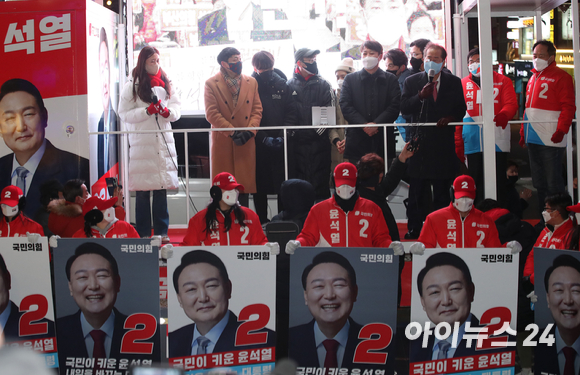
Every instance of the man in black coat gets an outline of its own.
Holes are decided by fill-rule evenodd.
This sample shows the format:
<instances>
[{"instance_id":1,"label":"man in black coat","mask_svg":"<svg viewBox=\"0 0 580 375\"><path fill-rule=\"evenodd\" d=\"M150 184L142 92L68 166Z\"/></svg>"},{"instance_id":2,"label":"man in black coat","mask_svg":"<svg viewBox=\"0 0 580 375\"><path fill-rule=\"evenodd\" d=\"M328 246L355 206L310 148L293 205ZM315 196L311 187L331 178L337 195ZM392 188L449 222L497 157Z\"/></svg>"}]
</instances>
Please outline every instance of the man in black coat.
<instances>
[{"instance_id":1,"label":"man in black coat","mask_svg":"<svg viewBox=\"0 0 580 375\"><path fill-rule=\"evenodd\" d=\"M0 133L7 147L14 152L0 158L0 190L9 185L15 185L21 188L28 200L24 212L28 217L34 217L40 206L40 185L47 180L56 179L62 184L71 179L80 178L89 182L89 163L87 159L57 148L45 138L45 130L48 120L48 112L39 91L31 82L21 79L12 79L5 82L0 89Z\"/></svg>"},{"instance_id":2,"label":"man in black coat","mask_svg":"<svg viewBox=\"0 0 580 375\"><path fill-rule=\"evenodd\" d=\"M274 332L264 327L259 331L241 334L237 329L244 323L238 321L238 317L228 309L232 291L232 285L224 264L218 256L205 250L196 250L186 253L181 259L181 263L175 270L173 274L173 284L177 294L177 298L185 313L195 323L187 325L169 333L169 357L176 357L225 352L237 350L248 350L262 348L275 347L276 337Z\"/></svg>"},{"instance_id":3,"label":"man in black coat","mask_svg":"<svg viewBox=\"0 0 580 375\"><path fill-rule=\"evenodd\" d=\"M252 57L252 64L255 70L252 76L258 82L258 91L263 108L260 129L256 135L256 177L257 193L253 194L255 208L262 224L267 222L268 209L267 194L279 194L280 186L285 179L284 160L284 130L265 130L269 126L289 126L297 124L298 116L295 103L288 88L286 76L279 70L274 68L274 58L272 54L266 51L259 51Z\"/></svg>"},{"instance_id":4,"label":"man in black coat","mask_svg":"<svg viewBox=\"0 0 580 375\"><path fill-rule=\"evenodd\" d=\"M328 129L320 128L313 128L313 130L297 130L289 140L288 160L289 166L289 177L308 181L315 187L316 201L321 201L330 197L330 189L329 185L331 160L331 145L328 139ZM297 106L298 116L297 124L301 126L312 125L312 107L327 107L335 105L335 95L331 85L318 74L316 57L321 51L302 48L295 52L295 58L296 66L293 77L288 81L289 88Z\"/></svg>"},{"instance_id":5,"label":"man in black coat","mask_svg":"<svg viewBox=\"0 0 580 375\"><path fill-rule=\"evenodd\" d=\"M381 44L375 41L365 41L360 48L364 69L346 76L341 91L340 104L343 115L349 124L392 124L399 117L400 90L396 76L388 73L379 68L379 63L383 55L383 49ZM383 129L376 127L367 127L363 128L348 128L346 132L346 141L344 158L355 164L367 153L375 153L384 158L384 142ZM394 127L387 127L387 143L389 159L395 156L395 146Z\"/></svg>"},{"instance_id":6,"label":"man in black coat","mask_svg":"<svg viewBox=\"0 0 580 375\"><path fill-rule=\"evenodd\" d=\"M425 71L411 76L405 81L401 104L401 114L412 115L413 123L409 128L409 139L418 143L418 149L413 158L409 160L408 171L410 185L407 212L409 233L404 237L408 239L418 238L424 221L428 213L448 206L450 201L449 189L453 182L459 167L459 160L455 152L454 134L455 126L449 126L450 122L462 121L466 111L461 80L444 69L445 60L447 55L444 47L431 43L425 47L424 60ZM423 198L431 195L426 193L433 186L433 199L432 206ZM424 123L436 123L438 126L416 126ZM434 78L428 76L430 70Z\"/></svg>"}]
</instances>

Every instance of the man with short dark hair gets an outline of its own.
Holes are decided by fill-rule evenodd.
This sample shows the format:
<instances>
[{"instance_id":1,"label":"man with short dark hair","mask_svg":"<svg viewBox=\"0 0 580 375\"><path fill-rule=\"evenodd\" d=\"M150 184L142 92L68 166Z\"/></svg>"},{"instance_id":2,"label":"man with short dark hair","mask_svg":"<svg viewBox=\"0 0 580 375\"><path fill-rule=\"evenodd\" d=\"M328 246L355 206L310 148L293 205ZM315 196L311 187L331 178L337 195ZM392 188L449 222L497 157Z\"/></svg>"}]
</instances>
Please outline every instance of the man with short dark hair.
<instances>
[{"instance_id":1,"label":"man with short dark hair","mask_svg":"<svg viewBox=\"0 0 580 375\"><path fill-rule=\"evenodd\" d=\"M232 47L226 47L218 54L217 61L220 66L220 70L217 74L206 81L204 97L206 118L213 128L258 128L262 117L262 106L258 92L258 86L255 79L242 74L242 60L240 52ZM227 172L235 175L239 182L245 186L245 192L239 196L241 204L247 207L249 200L248 193L256 193L256 178L255 135L257 130L238 130L232 131L212 132L210 137L211 175L212 180L220 172Z\"/></svg>"},{"instance_id":2,"label":"man with short dark hair","mask_svg":"<svg viewBox=\"0 0 580 375\"><path fill-rule=\"evenodd\" d=\"M66 182L63 188L63 194L64 200L60 200L58 204L55 204L48 207L50 213L48 223L49 228L52 233L63 238L71 237L80 229L84 228L84 218L82 214L83 210L82 206L90 196L83 180L79 179L74 179Z\"/></svg>"},{"instance_id":3,"label":"man with short dark hair","mask_svg":"<svg viewBox=\"0 0 580 375\"><path fill-rule=\"evenodd\" d=\"M418 39L410 42L410 56L411 74L415 74L424 71L423 62L423 55L426 45L430 43L430 40L426 39Z\"/></svg>"},{"instance_id":4,"label":"man with short dark hair","mask_svg":"<svg viewBox=\"0 0 580 375\"><path fill-rule=\"evenodd\" d=\"M562 170L562 166L566 148L566 141L564 137L568 132L576 112L575 99L574 81L570 74L558 67L556 63L556 49L550 41L540 40L533 45L533 63L532 76L527 83L524 119L531 123L523 123L520 129L520 146L525 147L527 144L533 185L538 191L539 208L543 205L545 197L566 190Z\"/></svg>"},{"instance_id":5,"label":"man with short dark hair","mask_svg":"<svg viewBox=\"0 0 580 375\"><path fill-rule=\"evenodd\" d=\"M394 74L397 78L401 92L403 91L404 81L412 74L411 70L407 68L408 60L407 56L403 50L396 48L388 51L385 55L385 64L388 72ZM399 115L395 122L400 124L412 122L412 117ZM408 140L408 129L403 126L398 126L399 131L406 143Z\"/></svg>"},{"instance_id":6,"label":"man with short dark hair","mask_svg":"<svg viewBox=\"0 0 580 375\"><path fill-rule=\"evenodd\" d=\"M235 345L237 332L242 322L238 322L238 317L229 308L229 300L232 294L232 284L223 261L216 255L204 250L196 250L186 253L181 259L181 263L175 270L173 274L173 283L179 303L185 313L194 323L182 327L169 333L169 357L181 357L194 355L257 349L275 346L276 338L274 332L266 328L259 331L266 333L266 337L261 344L241 345Z\"/></svg>"},{"instance_id":7,"label":"man with short dark hair","mask_svg":"<svg viewBox=\"0 0 580 375\"><path fill-rule=\"evenodd\" d=\"M89 182L89 163L87 159L55 147L50 141L45 138L45 130L48 124L48 112L41 95L36 86L27 80L16 78L5 81L0 88L0 134L6 145L13 153L0 158L0 189L10 185L19 186L28 200L24 211L28 217L34 217L40 206L40 185L47 180L54 178L63 183L72 178L81 178Z\"/></svg>"},{"instance_id":8,"label":"man with short dark hair","mask_svg":"<svg viewBox=\"0 0 580 375\"><path fill-rule=\"evenodd\" d=\"M556 257L551 265L547 270L544 277L544 283L548 306L555 324L550 331L555 340L551 346L547 345L544 340L539 340L536 350L535 361L535 373L560 375L577 374L580 367L580 360L579 356L580 350L580 296L579 292L580 278L580 261L575 257L567 254Z\"/></svg>"},{"instance_id":9,"label":"man with short dark hair","mask_svg":"<svg viewBox=\"0 0 580 375\"><path fill-rule=\"evenodd\" d=\"M67 261L65 269L71 296L79 308L76 313L57 319L57 333L59 361L62 365L61 374L65 374L67 358L105 358L124 359L157 358L159 350L158 345L154 345L153 354L131 354L122 352L122 339L129 330L125 326L125 322L128 317L114 307L121 285L121 279L117 262L109 250L101 245L93 242L86 242L77 247L74 254Z\"/></svg>"},{"instance_id":10,"label":"man with short dark hair","mask_svg":"<svg viewBox=\"0 0 580 375\"><path fill-rule=\"evenodd\" d=\"M444 47L431 43L425 47L424 56L425 73L411 75L405 82L401 102L401 114L412 116L412 124L434 123L438 126L409 126L409 138L417 149L413 158L408 161L408 174L410 178L410 184L407 210L408 224L408 232L405 236L406 240L418 238L430 206L434 210L441 209L450 203L449 189L459 168L459 161L455 152L454 126L449 126L450 122L463 120L466 108L460 79L444 69L447 54ZM431 186L433 198L432 206L425 198L431 196Z\"/></svg>"},{"instance_id":11,"label":"man with short dark hair","mask_svg":"<svg viewBox=\"0 0 580 375\"><path fill-rule=\"evenodd\" d=\"M546 197L542 213L542 217L545 224L545 227L536 240L534 247L539 247L555 249L566 249L570 236L574 229L574 223L569 217L568 206L572 206L572 199L568 193L562 192ZM524 277L528 277L533 284L535 283L534 270L534 250L532 249L527 257L524 270Z\"/></svg>"},{"instance_id":12,"label":"man with short dark hair","mask_svg":"<svg viewBox=\"0 0 580 375\"><path fill-rule=\"evenodd\" d=\"M254 69L252 76L258 82L258 91L263 109L259 130L256 135L256 177L257 193L253 194L254 207L262 225L268 221L268 194L278 194L282 183L285 179L284 174L284 130L266 130L271 126L286 126L297 125L297 113L296 106L288 87L286 76L279 70L274 68L274 57L269 51L259 51L251 58Z\"/></svg>"},{"instance_id":13,"label":"man with short dark hair","mask_svg":"<svg viewBox=\"0 0 580 375\"><path fill-rule=\"evenodd\" d=\"M507 205L507 184L505 171L507 167L507 159L510 149L510 128L507 122L512 119L518 110L518 103L511 79L506 76L493 72L493 78L495 137L496 184L498 201L503 208ZM474 178L477 189L476 204L480 203L484 198L483 138L483 124L456 126L455 138L456 146L456 153L462 163L466 158L470 176ZM469 51L467 59L470 74L461 80L463 88L467 111L464 122L481 122L483 119L480 84L480 58L479 49L475 48Z\"/></svg>"},{"instance_id":14,"label":"man with short dark hair","mask_svg":"<svg viewBox=\"0 0 580 375\"><path fill-rule=\"evenodd\" d=\"M311 183L315 190L316 201L327 199L330 195L329 181L331 160L331 145L328 138L328 129L322 128L296 130L293 136L289 138L288 162L289 170L289 177L305 180ZM298 126L312 125L312 107L329 107L335 105L335 94L330 84L318 74L316 57L321 51L304 48L296 50L294 57L295 61L295 70L293 76L288 82L289 89L296 103L298 112Z\"/></svg>"},{"instance_id":15,"label":"man with short dark hair","mask_svg":"<svg viewBox=\"0 0 580 375\"><path fill-rule=\"evenodd\" d=\"M340 105L344 117L349 124L393 124L399 115L400 89L396 77L380 69L379 62L383 56L383 49L380 43L373 41L365 41L360 48L364 69L346 76L341 90ZM363 128L347 128L344 158L352 163L356 164L362 156L368 153L375 153L384 158L384 142L383 129L378 127L365 127ZM387 127L387 149L389 158L393 158L395 154L395 148L394 127Z\"/></svg>"},{"instance_id":16,"label":"man with short dark hair","mask_svg":"<svg viewBox=\"0 0 580 375\"><path fill-rule=\"evenodd\" d=\"M326 251L320 253L313 258L312 263L305 268L302 274L302 284L304 291L304 300L313 318L310 322L290 328L289 333L289 357L298 362L298 366L322 368L344 368L349 369L369 366L353 362L355 349L361 341L358 337L362 326L353 320L350 316L358 295L358 289L355 270L349 261L343 256L333 251Z\"/></svg>"}]
</instances>

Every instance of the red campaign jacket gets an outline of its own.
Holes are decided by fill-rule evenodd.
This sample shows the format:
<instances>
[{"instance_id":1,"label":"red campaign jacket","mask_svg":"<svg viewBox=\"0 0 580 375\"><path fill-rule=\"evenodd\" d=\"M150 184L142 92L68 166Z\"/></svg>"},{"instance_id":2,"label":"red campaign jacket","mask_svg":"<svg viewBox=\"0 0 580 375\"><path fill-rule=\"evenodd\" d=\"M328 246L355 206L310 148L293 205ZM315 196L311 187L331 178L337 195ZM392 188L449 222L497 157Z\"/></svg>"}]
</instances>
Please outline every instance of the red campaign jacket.
<instances>
[{"instance_id":1,"label":"red campaign jacket","mask_svg":"<svg viewBox=\"0 0 580 375\"><path fill-rule=\"evenodd\" d=\"M118 220L113 223L107 228L106 227L104 236L99 230L94 227L91 228L92 238L140 238L139 235L132 225L122 220ZM84 228L77 231L73 236L73 238L87 238Z\"/></svg>"},{"instance_id":2,"label":"red campaign jacket","mask_svg":"<svg viewBox=\"0 0 580 375\"><path fill-rule=\"evenodd\" d=\"M574 228L572 220L568 219L552 232L546 226L538 237L534 245L534 247L538 247L554 249L568 249L569 236L572 234ZM523 276L530 276L530 281L534 284L534 250L532 249L526 259Z\"/></svg>"},{"instance_id":3,"label":"red campaign jacket","mask_svg":"<svg viewBox=\"0 0 580 375\"><path fill-rule=\"evenodd\" d=\"M418 241L423 243L426 248L475 248L488 247L493 248L502 247L494 221L475 208L472 208L467 217L462 220L459 211L451 204L447 207L436 211L428 215L421 231Z\"/></svg>"},{"instance_id":4,"label":"red campaign jacket","mask_svg":"<svg viewBox=\"0 0 580 375\"><path fill-rule=\"evenodd\" d=\"M241 208L245 214L244 227L239 224L235 218L233 211L231 211L232 222L230 230L226 232L224 229L224 215L219 209L216 216L218 223L217 227L210 234L204 231L206 226L205 217L207 208L199 212L191 218L188 224L187 232L180 246L227 246L250 245L265 245L268 241L262 229L259 218L255 212L248 208L242 206Z\"/></svg>"},{"instance_id":5,"label":"red campaign jacket","mask_svg":"<svg viewBox=\"0 0 580 375\"><path fill-rule=\"evenodd\" d=\"M309 213L302 230L296 239L304 246L341 247L389 247L392 241L381 209L372 201L359 197L352 211L345 213L336 202L334 196L313 206Z\"/></svg>"},{"instance_id":6,"label":"red campaign jacket","mask_svg":"<svg viewBox=\"0 0 580 375\"><path fill-rule=\"evenodd\" d=\"M7 222L4 216L0 221L0 237L27 237L27 232L41 234L39 235L44 236L44 232L41 225L25 216L20 212L11 222Z\"/></svg>"}]
</instances>

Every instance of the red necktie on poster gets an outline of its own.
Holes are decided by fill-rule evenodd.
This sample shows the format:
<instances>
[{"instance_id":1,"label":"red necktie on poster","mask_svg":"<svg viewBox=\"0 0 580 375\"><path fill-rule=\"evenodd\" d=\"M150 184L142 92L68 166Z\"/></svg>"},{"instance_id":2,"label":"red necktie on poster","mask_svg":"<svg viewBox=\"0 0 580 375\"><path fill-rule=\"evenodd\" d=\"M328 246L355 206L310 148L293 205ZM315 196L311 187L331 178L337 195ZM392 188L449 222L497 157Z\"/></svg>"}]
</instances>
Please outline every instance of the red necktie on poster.
<instances>
[{"instance_id":1,"label":"red necktie on poster","mask_svg":"<svg viewBox=\"0 0 580 375\"><path fill-rule=\"evenodd\" d=\"M435 82L433 94L434 101L438 100L437 99L437 82Z\"/></svg>"},{"instance_id":2,"label":"red necktie on poster","mask_svg":"<svg viewBox=\"0 0 580 375\"><path fill-rule=\"evenodd\" d=\"M323 344L326 350L326 355L324 363L324 368L338 368L337 351L339 344L339 342L333 339L328 339L323 341Z\"/></svg>"},{"instance_id":3,"label":"red necktie on poster","mask_svg":"<svg viewBox=\"0 0 580 375\"><path fill-rule=\"evenodd\" d=\"M575 375L575 368L574 364L576 356L576 350L571 347L565 347L562 349L565 357L565 366L563 375Z\"/></svg>"},{"instance_id":4,"label":"red necktie on poster","mask_svg":"<svg viewBox=\"0 0 580 375\"><path fill-rule=\"evenodd\" d=\"M94 343L93 351L93 355L92 355L95 360L95 363L98 358L106 358L105 341L105 339L106 335L104 331L100 330L93 330L89 333L93 339Z\"/></svg>"}]
</instances>

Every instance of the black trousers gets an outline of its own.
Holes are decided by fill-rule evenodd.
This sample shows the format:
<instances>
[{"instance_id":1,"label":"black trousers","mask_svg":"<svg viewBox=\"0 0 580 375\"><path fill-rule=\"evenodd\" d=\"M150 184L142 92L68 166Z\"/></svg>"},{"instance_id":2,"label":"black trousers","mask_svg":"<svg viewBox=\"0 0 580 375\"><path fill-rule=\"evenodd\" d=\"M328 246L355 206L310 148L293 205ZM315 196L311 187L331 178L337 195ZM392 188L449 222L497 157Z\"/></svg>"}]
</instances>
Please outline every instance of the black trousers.
<instances>
[{"instance_id":1,"label":"black trousers","mask_svg":"<svg viewBox=\"0 0 580 375\"><path fill-rule=\"evenodd\" d=\"M483 152L467 154L468 166L468 174L474 179L476 186L476 194L475 205L476 205L485 199L485 187L483 161ZM506 207L507 203L507 174L506 176L508 152L495 152L496 170L496 184L497 200L501 207Z\"/></svg>"},{"instance_id":2,"label":"black trousers","mask_svg":"<svg viewBox=\"0 0 580 375\"><path fill-rule=\"evenodd\" d=\"M407 209L408 227L408 231L413 231L420 232L427 215L434 211L448 206L451 200L450 195L450 188L453 183L454 178L448 179L432 179L410 178L410 183Z\"/></svg>"}]
</instances>

